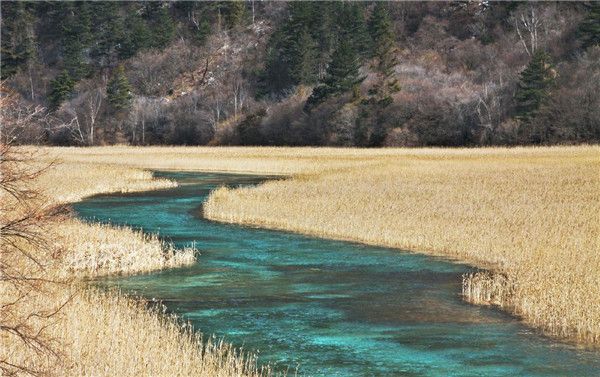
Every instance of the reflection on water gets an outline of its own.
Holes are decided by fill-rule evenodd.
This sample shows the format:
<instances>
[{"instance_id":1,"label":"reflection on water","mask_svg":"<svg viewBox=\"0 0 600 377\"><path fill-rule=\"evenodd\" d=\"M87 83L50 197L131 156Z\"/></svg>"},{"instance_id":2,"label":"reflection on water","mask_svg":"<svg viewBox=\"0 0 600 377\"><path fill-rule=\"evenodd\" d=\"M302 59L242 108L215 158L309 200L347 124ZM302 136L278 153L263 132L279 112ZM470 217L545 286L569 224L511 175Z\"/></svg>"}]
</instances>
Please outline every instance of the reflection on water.
<instances>
[{"instance_id":1,"label":"reflection on water","mask_svg":"<svg viewBox=\"0 0 600 377\"><path fill-rule=\"evenodd\" d=\"M467 305L459 297L461 276L469 267L425 256L388 249L314 238L293 234L215 223L200 218L202 203L209 191L221 185L255 184L265 179L251 176L187 173L161 173L180 182L179 188L136 194L95 197L75 206L82 218L143 228L146 232L156 232L180 246L186 246L194 242L201 252L198 263L192 267L139 276L105 279L102 284L115 285L148 297L161 299L170 310L188 319L202 332L215 335L251 351L259 351L260 361L273 363L280 370L299 368L299 374L325 376L428 376L600 375L600 353L580 350L533 333L509 316L495 310Z\"/></svg>"}]
</instances>

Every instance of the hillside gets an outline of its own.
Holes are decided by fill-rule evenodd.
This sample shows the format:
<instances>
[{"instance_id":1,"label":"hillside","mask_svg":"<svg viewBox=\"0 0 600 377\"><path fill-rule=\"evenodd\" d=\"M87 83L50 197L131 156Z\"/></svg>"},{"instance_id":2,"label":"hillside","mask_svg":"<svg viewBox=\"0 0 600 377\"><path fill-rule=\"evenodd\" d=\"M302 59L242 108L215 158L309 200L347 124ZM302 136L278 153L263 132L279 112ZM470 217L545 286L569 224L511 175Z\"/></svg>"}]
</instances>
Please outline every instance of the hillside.
<instances>
[{"instance_id":1,"label":"hillside","mask_svg":"<svg viewBox=\"0 0 600 377\"><path fill-rule=\"evenodd\" d=\"M2 141L62 145L153 144L210 145L446 146L588 143L600 142L600 3L419 2L187 2L2 2L2 95L10 99L2 109Z\"/></svg>"}]
</instances>

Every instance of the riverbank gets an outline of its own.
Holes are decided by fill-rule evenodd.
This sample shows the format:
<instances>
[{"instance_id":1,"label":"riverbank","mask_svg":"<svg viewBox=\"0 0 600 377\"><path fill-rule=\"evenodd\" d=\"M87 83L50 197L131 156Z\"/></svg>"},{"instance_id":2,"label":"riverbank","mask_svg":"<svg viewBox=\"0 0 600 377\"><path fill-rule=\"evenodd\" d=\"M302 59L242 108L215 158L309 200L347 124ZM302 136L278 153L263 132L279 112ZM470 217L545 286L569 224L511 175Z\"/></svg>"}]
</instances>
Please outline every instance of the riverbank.
<instances>
[{"instance_id":1,"label":"riverbank","mask_svg":"<svg viewBox=\"0 0 600 377\"><path fill-rule=\"evenodd\" d=\"M600 307L594 305L600 295L600 260L598 243L600 203L600 147L580 147L457 149L380 149L367 150L320 148L230 148L154 147L140 148L119 146L90 148L46 148L43 161L59 160L60 164L45 175L40 184L56 202L71 202L96 193L139 191L173 186L171 181L153 179L145 169L162 169L237 172L292 176L251 188L215 190L205 207L205 216L215 220L288 230L332 238L338 238L444 256L491 269L493 274L467 277L465 281L466 298L476 303L498 305L548 333L585 344L598 344L600 340ZM119 326L144 329L142 322L133 319L119 324L105 322L97 324L106 332L122 333ZM180 355L174 374L192 374L193 369L181 369L193 364ZM116 356L91 353L86 356L89 363L101 366L101 358ZM78 331L75 323L62 322L63 331ZM158 258L156 268L167 266L166 260ZM121 355L128 358L144 357L136 351L136 355ZM141 237L125 231L124 237ZM143 337L133 341L144 344Z\"/></svg>"},{"instance_id":2,"label":"riverbank","mask_svg":"<svg viewBox=\"0 0 600 377\"><path fill-rule=\"evenodd\" d=\"M50 375L137 376L141 375L258 376L268 374L268 370L257 371L253 356L243 355L227 344L215 340L204 341L191 328L174 317L165 315L159 307L149 306L147 302L126 297L117 291L104 292L91 288L80 279L115 274L135 274L188 265L196 263L196 250L190 248L179 250L152 235L147 235L129 228L87 223L68 216L47 224L44 229L55 259L44 266L43 284L35 290L29 292L25 301L9 284L1 284L2 304L18 303L16 317L26 317L28 312L40 317L30 325L38 328L53 352L40 352L39 347L26 345L18 336L9 335L1 338L0 359L29 370ZM153 178L151 173L140 169L117 167L113 165L58 161L55 155L35 153L41 166L51 162L57 162L35 181L34 186L42 192L48 205L68 204L88 196L101 193L143 191L176 186L175 182Z\"/></svg>"},{"instance_id":3,"label":"riverbank","mask_svg":"<svg viewBox=\"0 0 600 377\"><path fill-rule=\"evenodd\" d=\"M600 307L594 304L600 296L600 249L598 235L600 231L600 146L571 146L567 147L536 147L455 149L227 148L156 147L146 148L117 147L103 148L53 148L48 150L72 164L113 164L121 169L143 168L238 172L287 175L292 177L249 188L215 191L205 206L205 216L215 220L294 231L330 238L338 238L444 256L489 269L494 273L465 277L465 298L473 303L497 305L521 317L529 324L549 334L587 344L600 342Z\"/></svg>"},{"instance_id":4,"label":"riverbank","mask_svg":"<svg viewBox=\"0 0 600 377\"><path fill-rule=\"evenodd\" d=\"M319 172L310 176L267 183L258 187L237 189L222 188L214 192L204 206L204 216L215 220L298 232L329 238L337 238L443 256L492 270L492 274L484 273L465 277L464 293L467 300L476 304L497 305L523 318L525 322L549 334L587 344L598 344L600 340L600 306L596 305L600 296L600 261L598 237L600 233L600 149L596 147L430 150L398 150L396 156L387 156L367 169L359 168Z\"/></svg>"}]
</instances>

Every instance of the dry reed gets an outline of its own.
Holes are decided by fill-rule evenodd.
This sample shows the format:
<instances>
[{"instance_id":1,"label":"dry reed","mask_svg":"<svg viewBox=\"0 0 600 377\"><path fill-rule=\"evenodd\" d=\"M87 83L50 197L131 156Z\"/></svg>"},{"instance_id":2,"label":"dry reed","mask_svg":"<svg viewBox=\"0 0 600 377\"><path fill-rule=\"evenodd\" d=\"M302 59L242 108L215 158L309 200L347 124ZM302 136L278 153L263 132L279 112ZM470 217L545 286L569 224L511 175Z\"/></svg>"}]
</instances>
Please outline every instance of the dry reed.
<instances>
[{"instance_id":1,"label":"dry reed","mask_svg":"<svg viewBox=\"0 0 600 377\"><path fill-rule=\"evenodd\" d=\"M11 334L0 337L0 360L37 372L60 376L138 376L142 375L163 376L262 376L271 374L268 368L258 369L254 356L243 354L224 342L213 339L202 340L199 335L173 317L147 307L144 302L125 297L118 292L103 292L81 285L75 277L145 272L195 263L195 250L191 248L177 250L154 235L147 235L129 228L87 223L71 218L48 224L48 235L59 258L46 266L44 278L52 281L31 292L19 302L19 310L25 313L57 313L47 317L33 318L35 326L44 332L44 337L51 339L52 352L39 352ZM44 192L48 205L68 203L99 193L139 191L176 186L175 182L155 179L148 171L103 164L60 161L53 168L36 180L35 185ZM0 304L9 305L19 294L10 285L0 282ZM56 159L53 155L40 160L40 166Z\"/></svg>"},{"instance_id":2,"label":"dry reed","mask_svg":"<svg viewBox=\"0 0 600 377\"><path fill-rule=\"evenodd\" d=\"M166 147L48 148L48 158L58 158L84 176L97 165L105 167L105 181L139 169L166 169L277 174L292 175L289 179L268 182L257 187L232 190L223 188L214 192L205 206L205 215L215 220L262 226L441 255L489 269L492 273L465 277L465 297L472 302L499 305L524 318L526 322L549 333L589 343L600 343L600 176L600 148L596 146L575 147L446 149L393 149L371 150L323 148L184 148ZM70 186L67 191L86 192Z\"/></svg>"},{"instance_id":3,"label":"dry reed","mask_svg":"<svg viewBox=\"0 0 600 377\"><path fill-rule=\"evenodd\" d=\"M1 340L0 358L10 357L11 362L47 371L52 375L65 376L195 376L217 377L261 376L270 374L268 369L259 369L253 356L244 354L227 344L215 339L203 339L187 325L166 314L158 306L150 307L143 301L127 298L117 292L107 292L71 285L53 288L52 301L46 303L50 308L68 300L68 304L60 311L46 331L56 344L60 344L60 352L56 355L39 354L27 349L21 342Z\"/></svg>"},{"instance_id":4,"label":"dry reed","mask_svg":"<svg viewBox=\"0 0 600 377\"><path fill-rule=\"evenodd\" d=\"M204 208L205 216L215 220L295 231L325 237L344 239L446 256L489 269L500 275L478 275L465 277L465 296L471 302L497 304L524 318L526 322L551 334L590 343L600 343L600 176L600 147L556 147L545 148L434 150L397 151L397 156L387 156L368 168L326 169L310 176L270 182L257 187L236 189L222 188L212 193Z\"/></svg>"}]
</instances>

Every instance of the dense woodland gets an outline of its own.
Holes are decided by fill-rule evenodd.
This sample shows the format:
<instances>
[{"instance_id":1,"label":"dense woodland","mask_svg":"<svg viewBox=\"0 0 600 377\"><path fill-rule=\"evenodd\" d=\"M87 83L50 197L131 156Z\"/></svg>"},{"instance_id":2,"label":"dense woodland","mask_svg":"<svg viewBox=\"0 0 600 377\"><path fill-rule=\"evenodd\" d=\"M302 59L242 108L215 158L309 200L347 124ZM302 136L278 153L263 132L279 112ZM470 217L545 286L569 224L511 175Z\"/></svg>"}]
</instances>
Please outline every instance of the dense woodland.
<instances>
[{"instance_id":1,"label":"dense woodland","mask_svg":"<svg viewBox=\"0 0 600 377\"><path fill-rule=\"evenodd\" d=\"M227 145L439 146L540 144L600 142L600 2L558 3L530 3L477 1L443 2L191 2L1 2L1 56L2 96L11 99L2 107L2 142L77 145L134 144Z\"/></svg>"}]
</instances>

